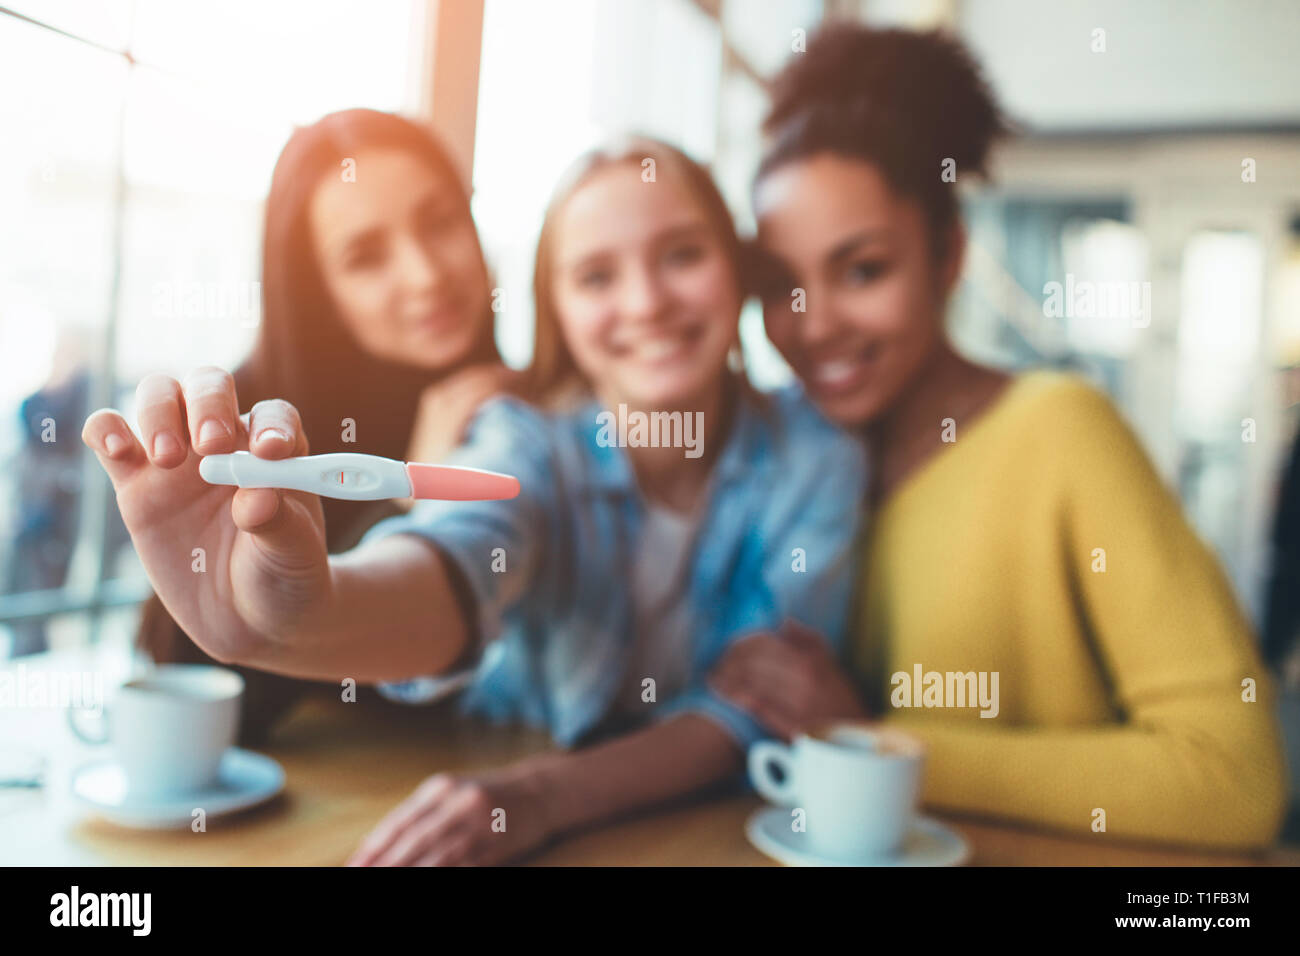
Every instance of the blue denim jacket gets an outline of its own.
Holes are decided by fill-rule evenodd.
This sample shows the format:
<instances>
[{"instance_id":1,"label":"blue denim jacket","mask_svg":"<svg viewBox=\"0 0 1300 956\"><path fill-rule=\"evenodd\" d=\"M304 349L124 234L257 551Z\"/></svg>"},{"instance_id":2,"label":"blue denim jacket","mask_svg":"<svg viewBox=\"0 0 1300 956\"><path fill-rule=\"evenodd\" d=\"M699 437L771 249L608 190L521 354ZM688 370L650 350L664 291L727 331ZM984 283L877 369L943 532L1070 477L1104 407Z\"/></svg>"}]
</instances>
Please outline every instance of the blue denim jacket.
<instances>
[{"instance_id":1,"label":"blue denim jacket","mask_svg":"<svg viewBox=\"0 0 1300 956\"><path fill-rule=\"evenodd\" d=\"M518 719L549 728L557 743L570 747L602 720L624 676L634 638L629 571L645 506L624 449L610 445L598 422L599 404L593 401L568 414L548 414L511 398L496 398L481 407L462 446L446 462L516 474L523 491L511 501L473 502L418 501L408 513L375 524L361 543L400 532L426 536L461 569L475 600L481 657L462 701L462 708L500 720ZM796 388L761 395L742 389L727 442L715 464L691 562L688 605L693 622L693 659L687 688L673 699L646 705L652 720L687 711L713 718L744 748L769 734L749 715L706 687L708 671L731 642L755 630L776 628L787 618L799 619L841 646L852 582L853 541L865 479L865 457L860 443L829 425ZM439 697L445 678L415 677L379 686L385 696L414 704Z\"/></svg>"}]
</instances>

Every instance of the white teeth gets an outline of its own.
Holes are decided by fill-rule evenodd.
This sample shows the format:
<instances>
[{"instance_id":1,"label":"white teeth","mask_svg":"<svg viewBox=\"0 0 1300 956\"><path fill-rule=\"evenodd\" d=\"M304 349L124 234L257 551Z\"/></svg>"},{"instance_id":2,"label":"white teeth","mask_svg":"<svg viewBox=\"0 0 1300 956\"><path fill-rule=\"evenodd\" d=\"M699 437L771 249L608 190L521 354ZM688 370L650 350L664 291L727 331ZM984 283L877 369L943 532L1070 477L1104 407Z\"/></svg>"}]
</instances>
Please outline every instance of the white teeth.
<instances>
[{"instance_id":1,"label":"white teeth","mask_svg":"<svg viewBox=\"0 0 1300 956\"><path fill-rule=\"evenodd\" d=\"M638 341L614 342L614 348L630 353L635 358L650 362L658 362L675 356L689 345L692 334L691 330L686 330L678 334L645 339Z\"/></svg>"},{"instance_id":2,"label":"white teeth","mask_svg":"<svg viewBox=\"0 0 1300 956\"><path fill-rule=\"evenodd\" d=\"M813 367L810 377L814 382L830 387L835 387L847 384L864 370L876 358L877 349L874 345L850 358L840 358L819 363Z\"/></svg>"},{"instance_id":3,"label":"white teeth","mask_svg":"<svg viewBox=\"0 0 1300 956\"><path fill-rule=\"evenodd\" d=\"M641 348L640 352L643 358L650 361L662 360L675 354L682 346L681 341L671 340L648 343Z\"/></svg>"},{"instance_id":4,"label":"white teeth","mask_svg":"<svg viewBox=\"0 0 1300 956\"><path fill-rule=\"evenodd\" d=\"M832 386L846 383L861 369L864 363L852 360L837 360L824 363L816 367L812 376L817 382Z\"/></svg>"}]
</instances>

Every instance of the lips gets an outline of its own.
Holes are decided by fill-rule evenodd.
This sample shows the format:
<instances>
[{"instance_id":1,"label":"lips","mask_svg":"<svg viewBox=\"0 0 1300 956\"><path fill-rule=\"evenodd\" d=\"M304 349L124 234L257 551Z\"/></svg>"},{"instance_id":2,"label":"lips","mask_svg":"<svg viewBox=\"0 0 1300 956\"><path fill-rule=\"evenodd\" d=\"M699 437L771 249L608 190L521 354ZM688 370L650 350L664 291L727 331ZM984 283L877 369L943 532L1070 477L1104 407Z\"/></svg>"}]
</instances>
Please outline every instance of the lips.
<instances>
[{"instance_id":1,"label":"lips","mask_svg":"<svg viewBox=\"0 0 1300 956\"><path fill-rule=\"evenodd\" d=\"M423 311L408 319L409 327L417 333L444 332L457 325L461 322L461 313L454 303L448 303L443 305Z\"/></svg>"}]
</instances>

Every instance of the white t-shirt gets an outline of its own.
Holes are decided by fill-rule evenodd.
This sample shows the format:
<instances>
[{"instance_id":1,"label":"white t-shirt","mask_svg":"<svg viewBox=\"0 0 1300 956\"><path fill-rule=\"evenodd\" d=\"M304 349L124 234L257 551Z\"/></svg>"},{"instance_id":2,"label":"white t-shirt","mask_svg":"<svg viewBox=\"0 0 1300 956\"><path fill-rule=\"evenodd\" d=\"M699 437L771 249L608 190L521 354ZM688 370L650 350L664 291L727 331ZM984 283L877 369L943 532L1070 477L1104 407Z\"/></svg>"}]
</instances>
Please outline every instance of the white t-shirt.
<instances>
[{"instance_id":1,"label":"white t-shirt","mask_svg":"<svg viewBox=\"0 0 1300 956\"><path fill-rule=\"evenodd\" d=\"M654 704L642 700L644 678L654 678L656 703L666 701L685 688L690 675L692 652L692 630L688 602L688 586L696 523L696 517L648 504L631 577L634 641L623 683L611 707L613 712L631 716L647 717Z\"/></svg>"}]
</instances>

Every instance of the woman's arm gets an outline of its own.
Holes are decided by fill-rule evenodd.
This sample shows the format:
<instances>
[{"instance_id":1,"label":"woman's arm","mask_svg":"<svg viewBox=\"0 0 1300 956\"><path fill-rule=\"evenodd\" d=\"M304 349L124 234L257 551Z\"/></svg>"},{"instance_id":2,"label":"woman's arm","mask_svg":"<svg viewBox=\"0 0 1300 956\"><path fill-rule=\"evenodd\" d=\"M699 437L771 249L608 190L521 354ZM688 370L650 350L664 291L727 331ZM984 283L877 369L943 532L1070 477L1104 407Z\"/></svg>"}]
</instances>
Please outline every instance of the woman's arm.
<instances>
[{"instance_id":1,"label":"woman's arm","mask_svg":"<svg viewBox=\"0 0 1300 956\"><path fill-rule=\"evenodd\" d=\"M1116 710L1115 722L1068 727L1008 726L997 720L946 720L932 712L892 710L883 719L922 738L929 748L923 798L928 805L1087 834L1228 848L1258 848L1274 841L1287 804L1273 684L1261 661L1249 627L1218 564L1187 523L1176 498L1164 486L1133 435L1104 397L1080 386L1042 427L1063 439L1052 454L1057 473L1043 477L1064 487L1060 546L1084 628L1090 634ZM856 718L850 695L801 694L788 674L817 674L824 653L766 642L732 649L714 678L730 699L786 730L831 717ZM828 714L822 704L827 695L844 700L843 713ZM1107 571L1093 571L1094 548L1106 551Z\"/></svg>"},{"instance_id":2,"label":"woman's arm","mask_svg":"<svg viewBox=\"0 0 1300 956\"><path fill-rule=\"evenodd\" d=\"M362 683L398 680L417 674L438 674L450 668L465 652L470 630L453 591L444 557L428 543L413 535L392 535L330 558L330 592L305 619L279 641L262 643L243 663L298 677L339 680L348 676Z\"/></svg>"},{"instance_id":3,"label":"woman's arm","mask_svg":"<svg viewBox=\"0 0 1300 956\"><path fill-rule=\"evenodd\" d=\"M940 806L1006 816L1092 835L1097 810L1105 811L1106 833L1116 836L1222 847L1258 847L1274 841L1287 803L1274 691L1248 624L1217 561L1185 519L1181 505L1155 471L1137 439L1105 396L1080 383L1064 392L1049 418L1055 439L1045 479L1061 486L1060 550L1083 629L1090 636L1116 712L1116 724L1073 728L963 727L895 712L888 720L915 730L932 746L926 796ZM1097 564L1098 548L1105 552L1105 571Z\"/></svg>"},{"instance_id":4,"label":"woman's arm","mask_svg":"<svg viewBox=\"0 0 1300 956\"><path fill-rule=\"evenodd\" d=\"M1286 806L1286 791L1275 761L1272 732L1241 716L1240 706L1224 696L1199 710L1194 703L1150 709L1125 724L1075 729L1011 728L984 729L951 721L917 719L918 715L895 712L886 721L925 740L928 752L923 798L926 805L1053 828L1103 840L1108 837L1230 849L1259 849L1273 844ZM1260 723L1271 723L1270 694L1259 701ZM1104 831L1093 830L1100 811L1104 811Z\"/></svg>"},{"instance_id":5,"label":"woman's arm","mask_svg":"<svg viewBox=\"0 0 1300 956\"><path fill-rule=\"evenodd\" d=\"M1286 787L1280 770L1272 688L1260 668L1251 669L1259 678L1256 702L1246 702L1230 674L1203 680L1176 676L1146 692L1125 695L1126 720L1112 724L1061 728L998 725L996 721L945 720L930 712L889 710L883 721L913 733L927 744L923 800L928 806L1089 834L1104 810L1105 833L1124 838L1234 848L1264 847L1273 841L1286 806ZM827 650L768 635L738 644L723 660L714 675L714 688L784 738L827 720L867 720L845 674L831 671ZM1181 668L1176 649L1167 664L1171 672Z\"/></svg>"},{"instance_id":6,"label":"woman's arm","mask_svg":"<svg viewBox=\"0 0 1300 956\"><path fill-rule=\"evenodd\" d=\"M441 529L428 542L412 536L429 530L429 518L441 517L458 551L460 571L481 582L489 556L484 540L509 540L516 566L530 567L543 508L536 489L547 481L544 459L532 432L507 420L500 429L487 429L466 464L519 473L527 489L520 499L474 510L479 503L424 502L412 515L381 523L391 540L375 540L341 556L328 556L321 498L304 492L208 484L199 475L200 457L244 449L261 458L280 459L311 454L297 409L279 399L259 402L242 417L232 376L217 367L192 371L183 384L161 374L145 378L137 392L139 434L113 409L94 412L83 427L83 441L95 452L112 481L120 512L156 594L177 624L214 659L300 677L378 681L439 672L461 657L471 632L440 549ZM517 589L526 587L528 574L499 575ZM504 579L499 587L480 587L508 598Z\"/></svg>"},{"instance_id":7,"label":"woman's arm","mask_svg":"<svg viewBox=\"0 0 1300 956\"><path fill-rule=\"evenodd\" d=\"M553 493L555 478L546 429L538 413L522 403L499 401L486 404L475 417L464 444L445 459L446 463L514 474L520 479L521 494L509 501L420 501L409 513L386 519L369 530L354 550L330 558L330 594L293 637L293 648L269 648L266 666L304 676L351 676L362 682L397 682L418 676L438 676L451 669L499 631L501 616L531 588L550 534L556 506Z\"/></svg>"},{"instance_id":8,"label":"woman's arm","mask_svg":"<svg viewBox=\"0 0 1300 956\"><path fill-rule=\"evenodd\" d=\"M350 865L488 865L512 859L566 832L589 827L702 790L737 773L744 759L731 734L705 716L681 714L586 750L552 753L530 758L505 768L476 775L433 775L373 830L350 861Z\"/></svg>"},{"instance_id":9,"label":"woman's arm","mask_svg":"<svg viewBox=\"0 0 1300 956\"><path fill-rule=\"evenodd\" d=\"M537 759L536 770L544 785L553 832L557 833L597 824L704 789L737 773L743 767L744 755L731 733L701 714L683 713L584 750L546 755Z\"/></svg>"}]
</instances>

